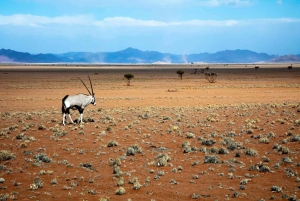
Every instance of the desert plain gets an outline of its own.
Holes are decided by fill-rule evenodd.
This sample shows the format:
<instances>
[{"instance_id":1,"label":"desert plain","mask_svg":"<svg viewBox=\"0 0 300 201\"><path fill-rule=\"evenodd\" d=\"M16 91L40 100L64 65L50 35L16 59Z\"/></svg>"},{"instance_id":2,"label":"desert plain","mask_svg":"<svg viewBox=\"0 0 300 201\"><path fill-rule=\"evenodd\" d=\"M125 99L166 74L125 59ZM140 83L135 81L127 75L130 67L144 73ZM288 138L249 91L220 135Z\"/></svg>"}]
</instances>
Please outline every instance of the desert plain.
<instances>
[{"instance_id":1,"label":"desert plain","mask_svg":"<svg viewBox=\"0 0 300 201\"><path fill-rule=\"evenodd\" d=\"M294 64L292 69L287 68L288 64L259 64L259 68L255 69L255 65L217 65L210 65L209 72L216 72L218 76L215 83L209 83L202 72L193 75L194 69L203 69L206 65L90 66L40 66L20 65L12 66L0 65L0 200L157 200L300 200L300 64ZM97 106L89 105L84 112L84 123L69 124L63 126L61 110L63 96L81 93L88 93L78 78L79 77L89 86L88 75L92 80ZM135 76L128 87L123 77L128 72ZM185 71L182 81L175 72L180 69ZM79 117L78 111L71 111L74 120Z\"/></svg>"}]
</instances>

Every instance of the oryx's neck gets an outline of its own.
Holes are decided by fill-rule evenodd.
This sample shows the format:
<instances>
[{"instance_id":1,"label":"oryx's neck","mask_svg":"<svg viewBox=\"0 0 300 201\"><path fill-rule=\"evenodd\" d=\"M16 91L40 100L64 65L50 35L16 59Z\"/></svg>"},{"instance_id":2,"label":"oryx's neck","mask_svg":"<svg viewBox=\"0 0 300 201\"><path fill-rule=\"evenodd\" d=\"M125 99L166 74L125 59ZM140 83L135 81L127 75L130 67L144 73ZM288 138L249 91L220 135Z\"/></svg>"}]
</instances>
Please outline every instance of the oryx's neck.
<instances>
[{"instance_id":1,"label":"oryx's neck","mask_svg":"<svg viewBox=\"0 0 300 201\"><path fill-rule=\"evenodd\" d=\"M90 104L91 104L92 100L93 100L93 96L91 95L81 94L77 94L81 96L84 101L82 103L84 104L81 106L85 106L84 107Z\"/></svg>"}]
</instances>

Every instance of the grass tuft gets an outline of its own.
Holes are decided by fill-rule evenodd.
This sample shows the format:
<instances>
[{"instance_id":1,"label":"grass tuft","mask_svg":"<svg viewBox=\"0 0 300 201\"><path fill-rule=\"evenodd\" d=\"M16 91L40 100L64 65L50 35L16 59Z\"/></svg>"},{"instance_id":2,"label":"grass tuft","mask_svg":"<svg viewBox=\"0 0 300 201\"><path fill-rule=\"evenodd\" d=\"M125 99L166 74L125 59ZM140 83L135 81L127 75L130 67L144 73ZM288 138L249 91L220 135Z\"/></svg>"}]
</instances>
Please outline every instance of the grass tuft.
<instances>
[{"instance_id":1,"label":"grass tuft","mask_svg":"<svg viewBox=\"0 0 300 201\"><path fill-rule=\"evenodd\" d=\"M12 154L10 151L6 150L1 150L0 153L0 162L3 161L10 160L14 158L13 152Z\"/></svg>"},{"instance_id":2,"label":"grass tuft","mask_svg":"<svg viewBox=\"0 0 300 201\"><path fill-rule=\"evenodd\" d=\"M115 194L118 195L124 195L126 192L125 188L121 187L120 187L116 190Z\"/></svg>"},{"instance_id":3,"label":"grass tuft","mask_svg":"<svg viewBox=\"0 0 300 201\"><path fill-rule=\"evenodd\" d=\"M216 163L214 164L219 163L220 163L219 157L216 155L212 156L208 155L206 155L204 159L204 163Z\"/></svg>"}]
</instances>

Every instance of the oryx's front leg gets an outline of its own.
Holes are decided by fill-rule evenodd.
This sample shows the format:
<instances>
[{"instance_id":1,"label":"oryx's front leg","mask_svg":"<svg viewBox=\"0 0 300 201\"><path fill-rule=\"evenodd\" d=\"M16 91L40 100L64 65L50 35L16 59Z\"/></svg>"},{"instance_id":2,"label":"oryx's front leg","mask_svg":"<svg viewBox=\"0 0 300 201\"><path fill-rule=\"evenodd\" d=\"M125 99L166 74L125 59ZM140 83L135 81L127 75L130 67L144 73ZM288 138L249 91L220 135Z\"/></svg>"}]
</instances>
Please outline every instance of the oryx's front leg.
<instances>
[{"instance_id":1,"label":"oryx's front leg","mask_svg":"<svg viewBox=\"0 0 300 201\"><path fill-rule=\"evenodd\" d=\"M83 118L83 114L81 112L80 117L80 123L83 123L82 118Z\"/></svg>"},{"instance_id":2,"label":"oryx's front leg","mask_svg":"<svg viewBox=\"0 0 300 201\"><path fill-rule=\"evenodd\" d=\"M79 120L80 118L80 123L84 123L82 119L83 119L83 113L84 109L80 108L79 110L80 116Z\"/></svg>"}]
</instances>

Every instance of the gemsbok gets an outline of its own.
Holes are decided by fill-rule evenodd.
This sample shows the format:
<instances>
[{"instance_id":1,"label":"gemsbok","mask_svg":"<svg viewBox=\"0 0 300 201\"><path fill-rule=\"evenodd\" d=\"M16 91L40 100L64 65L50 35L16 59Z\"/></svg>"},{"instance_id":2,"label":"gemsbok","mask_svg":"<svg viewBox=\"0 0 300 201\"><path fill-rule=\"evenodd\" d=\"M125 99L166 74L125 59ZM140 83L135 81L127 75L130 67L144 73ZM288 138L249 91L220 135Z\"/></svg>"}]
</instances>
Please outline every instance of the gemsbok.
<instances>
[{"instance_id":1,"label":"gemsbok","mask_svg":"<svg viewBox=\"0 0 300 201\"><path fill-rule=\"evenodd\" d=\"M87 106L90 104L96 105L96 103L94 95L92 83L90 77L88 76L89 79L92 92L92 94L90 91L82 80L79 78L89 93L89 95L84 94L80 93L79 94L70 96L71 95L66 95L62 100L62 111L63 117L62 124L65 125L66 115L67 113L69 117L72 124L73 123L74 124L70 114L70 109L74 110L78 110L80 114L80 123L83 123L82 119L83 117L83 112L86 106Z\"/></svg>"}]
</instances>

